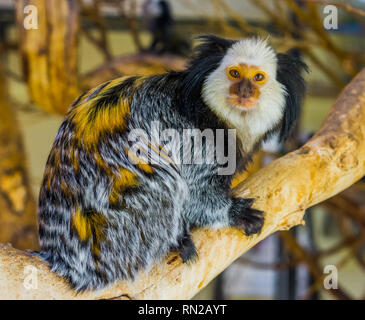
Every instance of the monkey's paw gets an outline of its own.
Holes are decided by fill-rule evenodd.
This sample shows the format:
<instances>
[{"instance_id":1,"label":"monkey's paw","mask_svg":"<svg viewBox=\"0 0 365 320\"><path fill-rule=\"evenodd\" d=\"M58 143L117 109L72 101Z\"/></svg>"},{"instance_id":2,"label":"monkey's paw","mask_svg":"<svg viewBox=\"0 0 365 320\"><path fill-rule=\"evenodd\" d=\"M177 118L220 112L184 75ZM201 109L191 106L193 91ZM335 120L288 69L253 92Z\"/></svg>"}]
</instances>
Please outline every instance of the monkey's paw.
<instances>
[{"instance_id":1,"label":"monkey's paw","mask_svg":"<svg viewBox=\"0 0 365 320\"><path fill-rule=\"evenodd\" d=\"M255 199L247 198L248 199L242 198L232 198L233 202L229 212L229 216L231 224L231 226L236 227L244 231L247 236L259 233L261 230L264 223L264 212L251 207Z\"/></svg>"},{"instance_id":2,"label":"monkey's paw","mask_svg":"<svg viewBox=\"0 0 365 320\"><path fill-rule=\"evenodd\" d=\"M197 259L198 255L196 249L196 248L191 238L190 233L187 233L179 242L178 250L183 263L193 262Z\"/></svg>"}]
</instances>

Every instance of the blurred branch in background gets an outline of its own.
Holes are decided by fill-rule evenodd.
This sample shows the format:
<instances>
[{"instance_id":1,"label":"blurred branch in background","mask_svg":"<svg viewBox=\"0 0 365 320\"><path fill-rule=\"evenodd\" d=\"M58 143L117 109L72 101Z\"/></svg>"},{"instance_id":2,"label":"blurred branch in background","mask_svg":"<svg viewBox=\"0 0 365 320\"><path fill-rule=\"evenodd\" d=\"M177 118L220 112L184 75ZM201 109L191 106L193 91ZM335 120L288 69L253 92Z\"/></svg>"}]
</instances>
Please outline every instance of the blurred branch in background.
<instances>
[{"instance_id":1,"label":"blurred branch in background","mask_svg":"<svg viewBox=\"0 0 365 320\"><path fill-rule=\"evenodd\" d=\"M137 11L136 1L130 0L106 0L106 3L109 3L116 7L118 11L120 16L125 22L131 35L134 42L136 48L139 52L143 50L143 47L138 28Z\"/></svg>"},{"instance_id":2,"label":"blurred branch in background","mask_svg":"<svg viewBox=\"0 0 365 320\"><path fill-rule=\"evenodd\" d=\"M148 75L166 72L166 69L182 70L184 68L186 60L185 59L171 54L167 54L160 56L147 53L137 54L125 55L111 60L96 69L89 72L82 76L81 81L81 88L87 89L88 88L93 87L114 77L122 75L132 75L139 74Z\"/></svg>"},{"instance_id":3,"label":"blurred branch in background","mask_svg":"<svg viewBox=\"0 0 365 320\"><path fill-rule=\"evenodd\" d=\"M300 0L298 1L305 2L311 2L316 4L325 5L333 5L346 11L352 14L358 15L364 17L365 17L365 10L359 9L352 6L346 3L336 1L320 0Z\"/></svg>"},{"instance_id":4,"label":"blurred branch in background","mask_svg":"<svg viewBox=\"0 0 365 320\"><path fill-rule=\"evenodd\" d=\"M109 43L107 37L107 29L106 22L102 14L101 10L102 0L92 0L90 5L85 5L82 0L76 0L80 8L80 14L85 20L93 23L94 27L93 29L86 28L85 24L81 24L81 30L88 40L98 47L98 48L103 54L106 61L110 60L112 57L109 47ZM99 35L98 39L93 35L92 30L96 30Z\"/></svg>"},{"instance_id":5,"label":"blurred branch in background","mask_svg":"<svg viewBox=\"0 0 365 320\"><path fill-rule=\"evenodd\" d=\"M78 36L79 24L78 8L75 0L64 1L54 0L45 1L41 0L34 0L30 1L20 0L16 0L16 11L18 38L18 44L21 52L23 65L23 74L28 86L28 90L32 101L40 108L48 112L64 114L70 104L78 94L78 78L77 74L78 66ZM38 11L38 19L39 29L34 29L26 30L23 25L24 15L24 6L27 4L32 4L36 6Z\"/></svg>"},{"instance_id":6,"label":"blurred branch in background","mask_svg":"<svg viewBox=\"0 0 365 320\"><path fill-rule=\"evenodd\" d=\"M32 193L28 176L24 148L20 131L16 117L9 98L7 86L1 60L0 65L0 164L0 242L11 242L16 248L23 249L36 249L39 247L36 229L36 205Z\"/></svg>"}]
</instances>

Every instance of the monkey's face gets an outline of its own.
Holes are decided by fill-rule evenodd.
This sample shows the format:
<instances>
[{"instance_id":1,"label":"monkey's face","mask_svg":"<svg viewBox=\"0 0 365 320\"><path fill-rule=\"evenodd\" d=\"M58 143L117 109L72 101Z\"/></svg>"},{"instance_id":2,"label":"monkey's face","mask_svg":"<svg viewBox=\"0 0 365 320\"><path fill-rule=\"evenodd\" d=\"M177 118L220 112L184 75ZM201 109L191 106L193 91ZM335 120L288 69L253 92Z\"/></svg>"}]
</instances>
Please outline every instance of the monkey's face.
<instances>
[{"instance_id":1,"label":"monkey's face","mask_svg":"<svg viewBox=\"0 0 365 320\"><path fill-rule=\"evenodd\" d=\"M212 108L221 113L228 112L232 109L241 112L247 112L251 113L255 110L260 109L269 108L268 103L273 108L277 107L278 111L283 108L285 93L280 83L276 80L277 62L276 52L264 41L259 39L244 39L234 44L226 53L217 69L212 72L206 80L203 90L203 95L205 100Z\"/></svg>"},{"instance_id":2,"label":"monkey's face","mask_svg":"<svg viewBox=\"0 0 365 320\"><path fill-rule=\"evenodd\" d=\"M227 77L230 83L229 89L228 100L231 104L241 108L248 109L255 106L260 96L260 92L263 86L268 80L268 75L258 67L253 65L249 65L245 63L240 63L237 65L233 65L226 68Z\"/></svg>"},{"instance_id":3,"label":"monkey's face","mask_svg":"<svg viewBox=\"0 0 365 320\"><path fill-rule=\"evenodd\" d=\"M285 88L276 78L278 60L275 52L265 41L258 39L244 39L235 43L227 51L221 61L219 66L206 78L202 91L202 95L205 102L221 119L229 123L230 127L233 127L242 133L248 134L252 137L262 136L264 133L277 126L283 117L286 98L286 93Z\"/></svg>"}]
</instances>

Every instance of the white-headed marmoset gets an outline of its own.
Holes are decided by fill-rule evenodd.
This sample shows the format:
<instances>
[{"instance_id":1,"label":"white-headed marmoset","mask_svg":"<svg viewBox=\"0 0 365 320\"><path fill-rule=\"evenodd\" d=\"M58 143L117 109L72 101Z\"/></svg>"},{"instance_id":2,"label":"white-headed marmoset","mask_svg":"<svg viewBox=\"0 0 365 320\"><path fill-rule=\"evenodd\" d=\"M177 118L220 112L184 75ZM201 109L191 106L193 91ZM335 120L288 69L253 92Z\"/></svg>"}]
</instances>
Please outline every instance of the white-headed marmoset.
<instances>
[{"instance_id":1,"label":"white-headed marmoset","mask_svg":"<svg viewBox=\"0 0 365 320\"><path fill-rule=\"evenodd\" d=\"M172 250L178 251L183 261L193 260L197 254L190 233L191 228L198 227L217 228L227 226L239 228L247 235L259 233L264 223L264 213L251 207L254 199L234 198L230 187L234 173L243 169L264 140L274 133L279 133L282 140L288 137L298 118L301 101L305 91L305 84L301 74L307 68L303 62L289 54L278 54L262 39L229 40L210 35L202 36L186 69L182 71L170 71L160 75L123 77L105 83L81 95L71 106L58 132L48 159L39 198L39 231L41 246L40 256L50 264L51 270L68 279L73 288L79 291L102 288L121 279L134 279L138 272L149 268ZM207 154L225 153L234 150L234 171L219 173L221 165L215 156L207 162ZM188 153L181 145L194 139L183 140L186 130L205 132L200 144L190 143ZM158 134L167 129L174 131L177 135L164 144ZM187 154L195 156L203 152L202 161L186 161ZM236 129L236 138L231 140L230 129ZM139 152L135 152L134 146L138 145Z\"/></svg>"}]
</instances>

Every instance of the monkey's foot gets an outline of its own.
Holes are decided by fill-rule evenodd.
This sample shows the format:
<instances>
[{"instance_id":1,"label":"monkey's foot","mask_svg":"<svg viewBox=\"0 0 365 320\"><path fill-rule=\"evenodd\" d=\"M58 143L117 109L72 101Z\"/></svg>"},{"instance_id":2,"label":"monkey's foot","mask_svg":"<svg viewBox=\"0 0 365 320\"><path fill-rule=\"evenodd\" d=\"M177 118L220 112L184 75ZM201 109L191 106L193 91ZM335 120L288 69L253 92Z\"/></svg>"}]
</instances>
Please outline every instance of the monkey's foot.
<instances>
[{"instance_id":1,"label":"monkey's foot","mask_svg":"<svg viewBox=\"0 0 365 320\"><path fill-rule=\"evenodd\" d=\"M247 236L254 234L256 234L260 232L264 223L264 212L254 209L251 207L255 199L247 198L248 199L240 198L232 198L233 202L229 212L229 216L231 224L231 226L236 227L244 231Z\"/></svg>"},{"instance_id":2,"label":"monkey's foot","mask_svg":"<svg viewBox=\"0 0 365 320\"><path fill-rule=\"evenodd\" d=\"M186 233L179 241L178 250L183 263L192 262L197 258L197 252L194 244L189 233Z\"/></svg>"}]
</instances>

